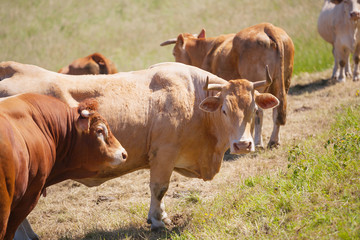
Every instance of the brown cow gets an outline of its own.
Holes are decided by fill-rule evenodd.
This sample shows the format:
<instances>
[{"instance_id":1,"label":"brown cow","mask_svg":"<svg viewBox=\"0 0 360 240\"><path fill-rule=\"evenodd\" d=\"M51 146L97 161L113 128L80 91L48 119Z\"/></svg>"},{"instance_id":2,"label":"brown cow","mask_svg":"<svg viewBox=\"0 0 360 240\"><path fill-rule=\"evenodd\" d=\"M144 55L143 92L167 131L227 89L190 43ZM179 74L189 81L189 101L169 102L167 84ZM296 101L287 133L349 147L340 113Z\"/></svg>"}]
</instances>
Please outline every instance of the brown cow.
<instances>
[{"instance_id":1,"label":"brown cow","mask_svg":"<svg viewBox=\"0 0 360 240\"><path fill-rule=\"evenodd\" d=\"M268 87L260 89L261 92L267 92L272 94L278 98L280 102L279 106L273 109L273 120L274 124L268 147L272 147L277 146L280 142L280 138L279 134L280 126L286 124L286 112L287 102L286 97L289 89L292 72L293 71L294 47L292 40L283 29L276 27L269 23L262 23L244 29L235 34L222 35L218 37L206 38L204 28L199 35L186 34L188 33L180 34L177 38L166 41L160 45L163 46L170 44L175 44L173 52L176 61L201 68L227 80L244 78L254 82L265 79L265 73L264 69L267 64L272 71L273 83ZM263 146L261 131L263 118L263 113L261 109L256 113L255 128L255 144L259 147Z\"/></svg>"},{"instance_id":2,"label":"brown cow","mask_svg":"<svg viewBox=\"0 0 360 240\"><path fill-rule=\"evenodd\" d=\"M69 65L60 69L58 72L60 73L73 75L96 74L113 74L118 72L116 68L114 63L101 54L99 53L94 53L90 55L82 58L80 58L74 61Z\"/></svg>"},{"instance_id":3,"label":"brown cow","mask_svg":"<svg viewBox=\"0 0 360 240\"><path fill-rule=\"evenodd\" d=\"M20 224L35 206L42 192L46 187L67 179L95 177L99 171L109 171L123 164L127 156L126 152L114 136L103 117L96 112L98 103L93 99L88 99L81 102L77 108L71 108L56 98L37 94L29 93L7 98L0 101L0 222L0 239L13 239L15 231Z\"/></svg>"},{"instance_id":4,"label":"brown cow","mask_svg":"<svg viewBox=\"0 0 360 240\"><path fill-rule=\"evenodd\" d=\"M231 153L236 154L247 153L254 150L253 140L250 131L250 125L255 109L256 104L265 109L276 107L279 102L273 95L258 93L255 89L271 83L271 79L253 83L243 79L226 81L210 73L195 67L178 63L161 63L144 70L108 75L89 75L73 76L51 72L36 66L4 61L0 66L0 96L7 96L29 91L53 95L74 107L82 98L93 97L99 101L99 111L107 120L112 129L114 134L121 142L129 154L127 161L113 172L105 171L97 175L95 179L84 179L80 181L88 186L98 185L110 179L141 169L150 168L150 180L151 200L148 218L153 230L164 226L164 222L170 222L164 209L163 198L168 188L172 172L176 171L185 176L211 180L219 171L225 151L230 147Z\"/></svg>"}]
</instances>

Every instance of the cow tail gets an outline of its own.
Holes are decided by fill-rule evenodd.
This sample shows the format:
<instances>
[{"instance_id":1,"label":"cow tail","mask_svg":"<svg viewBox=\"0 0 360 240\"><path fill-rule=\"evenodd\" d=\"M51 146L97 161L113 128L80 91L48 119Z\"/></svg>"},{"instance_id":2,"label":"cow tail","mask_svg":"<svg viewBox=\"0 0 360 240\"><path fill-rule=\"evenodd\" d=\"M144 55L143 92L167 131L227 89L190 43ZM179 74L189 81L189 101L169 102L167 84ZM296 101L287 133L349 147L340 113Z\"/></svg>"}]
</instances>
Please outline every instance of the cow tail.
<instances>
[{"instance_id":1,"label":"cow tail","mask_svg":"<svg viewBox=\"0 0 360 240\"><path fill-rule=\"evenodd\" d=\"M276 74L276 78L269 90L274 95L278 98L280 102L277 108L277 113L276 124L281 125L285 125L286 121L287 96L287 91L288 87L286 86L284 72L285 59L284 48L284 43L281 37L274 27L275 26L271 26L271 28L265 29L266 33L273 42L275 42L277 53L279 61L278 62L279 66L275 68Z\"/></svg>"}]
</instances>

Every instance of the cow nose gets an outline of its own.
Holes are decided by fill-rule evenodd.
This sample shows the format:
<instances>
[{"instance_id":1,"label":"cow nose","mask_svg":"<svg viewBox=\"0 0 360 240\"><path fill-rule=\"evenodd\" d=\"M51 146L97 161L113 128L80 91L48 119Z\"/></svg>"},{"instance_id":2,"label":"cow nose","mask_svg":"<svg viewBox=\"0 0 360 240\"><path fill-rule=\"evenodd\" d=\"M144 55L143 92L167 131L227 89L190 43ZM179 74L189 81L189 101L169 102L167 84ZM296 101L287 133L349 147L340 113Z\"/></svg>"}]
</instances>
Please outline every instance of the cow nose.
<instances>
[{"instance_id":1,"label":"cow nose","mask_svg":"<svg viewBox=\"0 0 360 240\"><path fill-rule=\"evenodd\" d=\"M247 152L251 151L252 142L250 141L241 141L233 143L234 150L237 152Z\"/></svg>"},{"instance_id":2,"label":"cow nose","mask_svg":"<svg viewBox=\"0 0 360 240\"><path fill-rule=\"evenodd\" d=\"M360 12L358 11L352 11L350 14L350 18L353 20L358 20L360 17Z\"/></svg>"},{"instance_id":3,"label":"cow nose","mask_svg":"<svg viewBox=\"0 0 360 240\"><path fill-rule=\"evenodd\" d=\"M124 162L127 158L128 157L127 152L124 151L122 154L122 155Z\"/></svg>"}]
</instances>

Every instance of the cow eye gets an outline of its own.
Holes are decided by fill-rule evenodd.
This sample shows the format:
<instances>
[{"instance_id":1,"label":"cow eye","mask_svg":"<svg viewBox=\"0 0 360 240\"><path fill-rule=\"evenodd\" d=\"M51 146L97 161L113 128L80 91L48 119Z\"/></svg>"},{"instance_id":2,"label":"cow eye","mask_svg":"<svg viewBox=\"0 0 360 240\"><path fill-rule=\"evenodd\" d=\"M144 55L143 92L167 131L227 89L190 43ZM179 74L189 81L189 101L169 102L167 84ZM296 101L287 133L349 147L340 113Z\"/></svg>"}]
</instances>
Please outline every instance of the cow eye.
<instances>
[{"instance_id":1,"label":"cow eye","mask_svg":"<svg viewBox=\"0 0 360 240\"><path fill-rule=\"evenodd\" d=\"M96 129L96 133L99 134L97 135L104 134L104 129L100 127Z\"/></svg>"}]
</instances>

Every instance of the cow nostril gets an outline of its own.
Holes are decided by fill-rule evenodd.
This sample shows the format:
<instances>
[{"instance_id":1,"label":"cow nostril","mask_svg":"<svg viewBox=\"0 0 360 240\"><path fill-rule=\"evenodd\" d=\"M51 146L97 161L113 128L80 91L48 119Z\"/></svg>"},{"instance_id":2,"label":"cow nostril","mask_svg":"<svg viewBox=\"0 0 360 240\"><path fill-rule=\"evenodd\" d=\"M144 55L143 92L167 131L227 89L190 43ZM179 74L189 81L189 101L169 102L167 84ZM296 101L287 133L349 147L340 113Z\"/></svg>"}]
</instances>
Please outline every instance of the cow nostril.
<instances>
[{"instance_id":1,"label":"cow nostril","mask_svg":"<svg viewBox=\"0 0 360 240\"><path fill-rule=\"evenodd\" d=\"M126 160L128 156L126 152L123 152L122 155L123 159Z\"/></svg>"}]
</instances>

